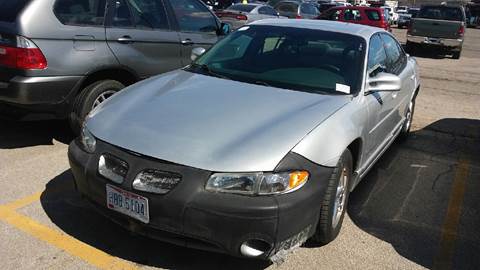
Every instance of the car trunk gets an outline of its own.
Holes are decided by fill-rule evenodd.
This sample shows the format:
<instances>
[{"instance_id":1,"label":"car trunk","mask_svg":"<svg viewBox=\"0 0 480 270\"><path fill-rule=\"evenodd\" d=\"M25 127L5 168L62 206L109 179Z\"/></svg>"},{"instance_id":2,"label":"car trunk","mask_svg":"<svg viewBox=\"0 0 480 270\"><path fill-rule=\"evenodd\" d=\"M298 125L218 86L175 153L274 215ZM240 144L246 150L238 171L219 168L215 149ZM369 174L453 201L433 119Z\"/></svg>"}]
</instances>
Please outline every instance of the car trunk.
<instances>
[{"instance_id":1,"label":"car trunk","mask_svg":"<svg viewBox=\"0 0 480 270\"><path fill-rule=\"evenodd\" d=\"M444 38L455 39L459 37L459 31L462 26L462 22L458 21L436 20L432 19L416 18L412 20L412 25L411 27L413 31L412 34L418 36L423 36L439 38Z\"/></svg>"}]
</instances>

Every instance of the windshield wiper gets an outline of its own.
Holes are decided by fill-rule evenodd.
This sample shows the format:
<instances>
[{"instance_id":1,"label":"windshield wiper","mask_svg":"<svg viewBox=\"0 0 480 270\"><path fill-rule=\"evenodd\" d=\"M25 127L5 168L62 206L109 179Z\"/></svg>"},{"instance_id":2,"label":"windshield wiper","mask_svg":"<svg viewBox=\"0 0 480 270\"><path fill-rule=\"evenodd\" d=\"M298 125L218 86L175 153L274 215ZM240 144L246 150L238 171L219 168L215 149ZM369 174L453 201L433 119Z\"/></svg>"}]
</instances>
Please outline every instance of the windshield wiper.
<instances>
[{"instance_id":1,"label":"windshield wiper","mask_svg":"<svg viewBox=\"0 0 480 270\"><path fill-rule=\"evenodd\" d=\"M189 66L193 68L198 68L205 73L210 75L216 77L224 79L230 80L232 79L226 76L215 72L211 70L209 66L206 64L201 64L193 63Z\"/></svg>"}]
</instances>

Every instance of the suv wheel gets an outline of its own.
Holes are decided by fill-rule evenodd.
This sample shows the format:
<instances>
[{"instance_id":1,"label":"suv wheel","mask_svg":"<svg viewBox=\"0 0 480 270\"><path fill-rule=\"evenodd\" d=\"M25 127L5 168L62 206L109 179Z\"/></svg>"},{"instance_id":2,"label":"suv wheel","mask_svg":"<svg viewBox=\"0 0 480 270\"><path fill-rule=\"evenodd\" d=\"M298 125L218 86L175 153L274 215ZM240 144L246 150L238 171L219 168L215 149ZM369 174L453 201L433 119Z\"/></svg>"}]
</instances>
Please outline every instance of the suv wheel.
<instances>
[{"instance_id":1,"label":"suv wheel","mask_svg":"<svg viewBox=\"0 0 480 270\"><path fill-rule=\"evenodd\" d=\"M349 190L352 174L352 155L348 149L343 152L343 153L334 170L330 178L325 196L320 209L320 215L315 234L311 237L313 241L321 245L327 244L335 239L339 234L343 221L344 216L346 211L349 194Z\"/></svg>"},{"instance_id":2,"label":"suv wheel","mask_svg":"<svg viewBox=\"0 0 480 270\"><path fill-rule=\"evenodd\" d=\"M117 92L125 87L122 83L114 80L102 80L91 84L85 87L76 98L72 107L72 110L69 117L70 126L75 134L78 134L85 118L91 110L98 106L104 101Z\"/></svg>"}]
</instances>

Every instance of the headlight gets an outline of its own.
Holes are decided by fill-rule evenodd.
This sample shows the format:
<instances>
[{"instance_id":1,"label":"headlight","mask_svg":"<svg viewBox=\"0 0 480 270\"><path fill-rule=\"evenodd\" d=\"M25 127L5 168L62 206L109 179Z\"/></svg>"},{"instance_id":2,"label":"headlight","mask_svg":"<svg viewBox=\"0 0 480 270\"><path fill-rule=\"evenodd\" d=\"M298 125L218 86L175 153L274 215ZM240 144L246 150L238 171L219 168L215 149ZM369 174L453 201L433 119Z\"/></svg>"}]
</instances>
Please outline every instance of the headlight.
<instances>
[{"instance_id":1,"label":"headlight","mask_svg":"<svg viewBox=\"0 0 480 270\"><path fill-rule=\"evenodd\" d=\"M212 191L233 193L251 195L267 195L291 192L300 188L308 181L309 173L305 171L292 171L294 172L272 173L216 173L211 176L206 185L206 190Z\"/></svg>"},{"instance_id":2,"label":"headlight","mask_svg":"<svg viewBox=\"0 0 480 270\"><path fill-rule=\"evenodd\" d=\"M82 147L86 152L91 153L95 152L96 144L96 140L95 138L89 131L86 127L86 125L83 125L80 136L80 142L82 146Z\"/></svg>"},{"instance_id":3,"label":"headlight","mask_svg":"<svg viewBox=\"0 0 480 270\"><path fill-rule=\"evenodd\" d=\"M103 154L99 157L98 168L98 173L108 179L116 183L121 184L124 180L127 174L128 170L128 164L124 161L118 158L108 154Z\"/></svg>"}]
</instances>

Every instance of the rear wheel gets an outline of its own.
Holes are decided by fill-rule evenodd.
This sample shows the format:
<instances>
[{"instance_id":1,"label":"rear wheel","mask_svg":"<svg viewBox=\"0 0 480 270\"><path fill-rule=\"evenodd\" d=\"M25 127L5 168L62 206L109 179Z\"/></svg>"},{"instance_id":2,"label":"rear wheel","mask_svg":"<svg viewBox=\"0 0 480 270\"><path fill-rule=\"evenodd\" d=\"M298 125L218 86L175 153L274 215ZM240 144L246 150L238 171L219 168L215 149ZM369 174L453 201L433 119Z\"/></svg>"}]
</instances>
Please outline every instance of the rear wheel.
<instances>
[{"instance_id":1,"label":"rear wheel","mask_svg":"<svg viewBox=\"0 0 480 270\"><path fill-rule=\"evenodd\" d=\"M461 47L460 50L456 51L453 51L452 54L452 58L455 59L459 59L461 55Z\"/></svg>"},{"instance_id":2,"label":"rear wheel","mask_svg":"<svg viewBox=\"0 0 480 270\"><path fill-rule=\"evenodd\" d=\"M107 99L117 92L125 87L122 83L114 80L102 80L91 84L85 87L76 98L71 111L69 118L71 128L75 134L78 134L83 123L86 117L90 111L102 103Z\"/></svg>"},{"instance_id":3,"label":"rear wheel","mask_svg":"<svg viewBox=\"0 0 480 270\"><path fill-rule=\"evenodd\" d=\"M330 177L325 197L321 205L319 221L315 233L312 237L312 240L317 243L323 245L327 244L335 239L339 234L343 221L344 216L346 211L349 194L349 186L351 181L352 171L352 155L348 149L343 152L343 153L334 171Z\"/></svg>"},{"instance_id":4,"label":"rear wheel","mask_svg":"<svg viewBox=\"0 0 480 270\"><path fill-rule=\"evenodd\" d=\"M400 138L402 139L406 139L410 133L411 125L412 125L413 117L415 106L415 98L413 98L410 102L408 106L405 114L405 118L400 134Z\"/></svg>"}]
</instances>

